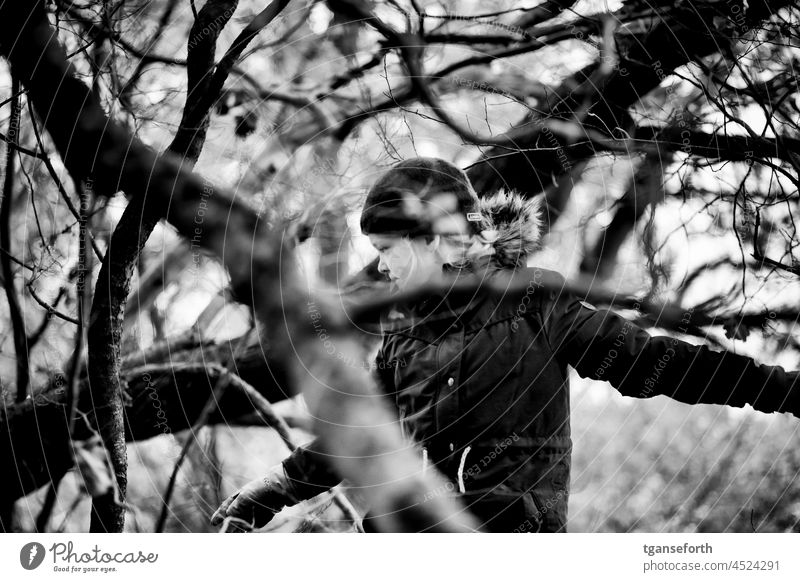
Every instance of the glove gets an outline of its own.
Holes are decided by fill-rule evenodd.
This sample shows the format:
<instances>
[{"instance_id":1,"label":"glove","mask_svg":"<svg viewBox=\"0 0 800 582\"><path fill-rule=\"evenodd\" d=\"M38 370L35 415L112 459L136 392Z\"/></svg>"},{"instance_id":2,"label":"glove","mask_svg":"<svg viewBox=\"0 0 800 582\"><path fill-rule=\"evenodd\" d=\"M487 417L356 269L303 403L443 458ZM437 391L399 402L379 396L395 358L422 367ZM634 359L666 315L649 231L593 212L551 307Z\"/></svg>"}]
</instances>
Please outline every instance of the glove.
<instances>
[{"instance_id":1,"label":"glove","mask_svg":"<svg viewBox=\"0 0 800 582\"><path fill-rule=\"evenodd\" d=\"M249 523L254 529L265 526L284 506L296 504L300 501L286 475L282 463L272 467L265 476L254 480L247 483L223 502L211 518L211 524L216 526L221 524L226 518L237 518Z\"/></svg>"}]
</instances>

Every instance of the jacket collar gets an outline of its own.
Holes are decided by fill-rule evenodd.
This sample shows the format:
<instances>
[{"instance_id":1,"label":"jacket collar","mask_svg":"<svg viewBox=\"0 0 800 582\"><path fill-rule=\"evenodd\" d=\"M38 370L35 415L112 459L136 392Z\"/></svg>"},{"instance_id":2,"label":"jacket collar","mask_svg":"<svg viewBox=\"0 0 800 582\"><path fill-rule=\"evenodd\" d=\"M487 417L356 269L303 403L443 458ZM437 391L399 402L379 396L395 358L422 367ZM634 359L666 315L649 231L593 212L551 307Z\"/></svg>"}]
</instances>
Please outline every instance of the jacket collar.
<instances>
[{"instance_id":1,"label":"jacket collar","mask_svg":"<svg viewBox=\"0 0 800 582\"><path fill-rule=\"evenodd\" d=\"M413 303L402 306L395 303L382 318L381 325L383 332L388 333L404 332L411 333L421 327L430 327L447 326L460 323L463 328L472 320L475 313L486 301L487 295L480 287L480 283L492 277L498 269L486 267L479 269L450 269L440 292L432 293ZM476 282L476 289L464 292L453 289L454 284Z\"/></svg>"},{"instance_id":2,"label":"jacket collar","mask_svg":"<svg viewBox=\"0 0 800 582\"><path fill-rule=\"evenodd\" d=\"M491 254L475 258L469 267L463 269L445 266L446 281L458 282L473 278L479 283L500 271L511 273L525 268L529 255L539 247L541 241L543 197L526 198L514 191L501 190L490 196L481 198L478 206L482 222L482 235L486 235L491 242ZM381 318L381 327L384 332L407 331L419 326L444 321L461 320L466 324L472 314L487 298L479 289L470 294L450 292L445 284L442 292L432 294L410 305L404 306L396 305Z\"/></svg>"}]
</instances>

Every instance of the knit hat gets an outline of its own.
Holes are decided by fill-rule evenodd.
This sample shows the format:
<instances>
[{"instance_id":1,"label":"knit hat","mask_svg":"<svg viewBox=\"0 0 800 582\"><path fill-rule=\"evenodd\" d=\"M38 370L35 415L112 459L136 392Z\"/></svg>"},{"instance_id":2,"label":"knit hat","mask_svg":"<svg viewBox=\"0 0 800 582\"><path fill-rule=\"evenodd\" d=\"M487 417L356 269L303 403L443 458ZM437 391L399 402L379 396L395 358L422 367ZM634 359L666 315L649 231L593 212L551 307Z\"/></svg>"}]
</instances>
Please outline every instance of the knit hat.
<instances>
[{"instance_id":1,"label":"knit hat","mask_svg":"<svg viewBox=\"0 0 800 582\"><path fill-rule=\"evenodd\" d=\"M399 162L390 168L369 190L362 212L360 224L363 234L391 234L415 236L440 233L475 234L481 231L483 219L478 210L479 199L465 172L445 160L428 157L416 157Z\"/></svg>"}]
</instances>

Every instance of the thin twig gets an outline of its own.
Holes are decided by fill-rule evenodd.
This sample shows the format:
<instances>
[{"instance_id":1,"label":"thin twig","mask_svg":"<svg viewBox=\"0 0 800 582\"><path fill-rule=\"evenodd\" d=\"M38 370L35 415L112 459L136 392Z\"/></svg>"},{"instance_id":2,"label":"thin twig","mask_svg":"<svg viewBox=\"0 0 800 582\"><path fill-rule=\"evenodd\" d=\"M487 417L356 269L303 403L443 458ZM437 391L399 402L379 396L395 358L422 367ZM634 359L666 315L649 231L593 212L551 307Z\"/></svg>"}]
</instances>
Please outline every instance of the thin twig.
<instances>
[{"instance_id":1,"label":"thin twig","mask_svg":"<svg viewBox=\"0 0 800 582\"><path fill-rule=\"evenodd\" d=\"M41 158L67 207L71 214L80 222L81 218L79 210L74 205L62 183L46 151L37 125L32 103L28 101L29 115L36 140L41 154ZM98 260L102 262L103 258L103 254L100 250L93 236L89 233L92 248Z\"/></svg>"},{"instance_id":2,"label":"thin twig","mask_svg":"<svg viewBox=\"0 0 800 582\"><path fill-rule=\"evenodd\" d=\"M74 432L77 406L80 388L79 378L82 367L83 350L86 340L87 317L91 308L91 295L90 291L91 279L91 260L89 252L90 242L88 230L88 218L91 210L90 205L89 194L76 183L76 189L80 191L81 206L80 211L81 220L79 224L79 255L76 290L77 316L78 328L76 332L75 348L68 378L67 397L68 424L70 440Z\"/></svg>"},{"instance_id":3,"label":"thin twig","mask_svg":"<svg viewBox=\"0 0 800 582\"><path fill-rule=\"evenodd\" d=\"M46 302L34 291L32 283L28 283L27 288L29 293L37 303L47 311L47 318L54 316L75 325L79 325L79 320L63 313L59 311L55 308L58 304L66 290L63 286L59 291L54 305L51 305Z\"/></svg>"}]
</instances>

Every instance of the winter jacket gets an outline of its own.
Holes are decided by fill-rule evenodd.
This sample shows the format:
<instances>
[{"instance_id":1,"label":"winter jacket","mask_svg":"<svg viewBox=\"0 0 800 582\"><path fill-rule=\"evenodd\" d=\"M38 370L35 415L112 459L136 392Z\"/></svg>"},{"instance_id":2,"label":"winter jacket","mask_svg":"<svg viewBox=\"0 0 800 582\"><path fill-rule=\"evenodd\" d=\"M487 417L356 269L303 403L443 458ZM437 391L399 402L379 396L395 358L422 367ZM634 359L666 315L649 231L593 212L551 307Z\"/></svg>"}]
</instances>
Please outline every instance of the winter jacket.
<instances>
[{"instance_id":1,"label":"winter jacket","mask_svg":"<svg viewBox=\"0 0 800 582\"><path fill-rule=\"evenodd\" d=\"M724 404L739 407L748 404L763 412L790 412L800 417L800 385L798 373L756 363L751 358L697 346L669 337L652 337L642 328L609 310L596 308L563 289L564 278L554 271L524 266L525 257L538 241L537 207L515 196L502 193L482 201L482 212L493 219L496 241L488 270L481 271L485 285L498 281L523 292L503 294L474 292L466 296L447 293L430 296L386 323L375 367L380 386L396 405L402 429L420 445L424 463L433 464L449 481L445 490L424 493L428 495L457 495L486 531L519 532L565 532L569 495L571 452L568 365L583 377L607 381L623 395L642 399L662 394L686 403ZM299 449L284 464L287 475L308 497L338 483L315 442Z\"/></svg>"}]
</instances>

